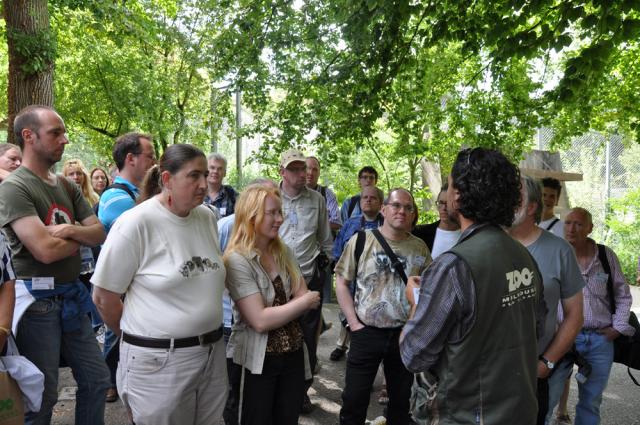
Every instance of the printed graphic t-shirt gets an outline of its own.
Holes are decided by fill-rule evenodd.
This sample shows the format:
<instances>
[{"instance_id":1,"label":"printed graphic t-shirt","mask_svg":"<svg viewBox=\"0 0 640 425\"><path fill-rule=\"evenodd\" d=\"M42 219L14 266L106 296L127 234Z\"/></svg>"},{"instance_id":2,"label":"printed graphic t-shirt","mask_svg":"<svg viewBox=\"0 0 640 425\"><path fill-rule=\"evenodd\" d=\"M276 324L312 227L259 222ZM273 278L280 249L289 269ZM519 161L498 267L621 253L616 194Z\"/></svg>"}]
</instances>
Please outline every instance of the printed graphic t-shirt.
<instances>
[{"instance_id":1,"label":"printed graphic t-shirt","mask_svg":"<svg viewBox=\"0 0 640 425\"><path fill-rule=\"evenodd\" d=\"M371 231L366 231L366 239L358 267L358 274L355 278L357 286L354 302L356 313L360 321L366 325L382 328L395 328L403 326L408 319L410 307L405 295L405 285L399 273L392 268L391 262ZM430 255L426 244L418 238L410 234L407 239L400 241L386 240L404 267L407 277L411 276L420 275L431 261ZM355 265L354 256L357 233L348 242L335 268L336 274L341 276L348 281L354 281Z\"/></svg>"},{"instance_id":2,"label":"printed graphic t-shirt","mask_svg":"<svg viewBox=\"0 0 640 425\"><path fill-rule=\"evenodd\" d=\"M226 273L221 257L215 217L206 206L201 205L193 209L187 217L180 217L168 211L155 197L123 213L112 227L104 244L91 282L97 286L118 293L126 293L123 315L120 324L123 331L134 335L158 338L178 338L194 336L217 329L222 323L222 295Z\"/></svg>"},{"instance_id":3,"label":"printed graphic t-shirt","mask_svg":"<svg viewBox=\"0 0 640 425\"><path fill-rule=\"evenodd\" d=\"M79 253L50 264L45 264L36 260L31 253L20 241L9 224L20 218L31 216L37 216L47 226L59 224L73 224L77 221L81 221L94 214L91 208L76 185L70 182L66 187L59 176L55 186L48 184L30 170L23 166L14 171L0 186L0 224L11 247L15 271L18 279L30 279L34 277L53 277L56 284L70 282L78 278L81 262ZM69 195L70 191L73 195L73 201Z\"/></svg>"}]
</instances>

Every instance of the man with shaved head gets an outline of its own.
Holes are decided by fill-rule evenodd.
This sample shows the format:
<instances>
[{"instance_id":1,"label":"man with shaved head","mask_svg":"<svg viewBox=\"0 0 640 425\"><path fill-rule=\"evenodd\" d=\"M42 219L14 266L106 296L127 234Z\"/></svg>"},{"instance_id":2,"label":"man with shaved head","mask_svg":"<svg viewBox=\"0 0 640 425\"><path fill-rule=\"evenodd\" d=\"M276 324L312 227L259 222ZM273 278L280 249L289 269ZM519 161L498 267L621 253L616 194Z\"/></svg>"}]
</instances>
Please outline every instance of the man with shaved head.
<instances>
[{"instance_id":1,"label":"man with shaved head","mask_svg":"<svg viewBox=\"0 0 640 425\"><path fill-rule=\"evenodd\" d=\"M105 241L105 231L77 186L52 172L51 168L61 159L68 140L64 122L57 112L48 106L32 105L23 109L15 118L14 129L17 142L23 150L23 164L0 184L0 225L11 246L17 280L16 285L23 286L35 299L25 312L18 325L16 340L19 351L44 373L44 387L41 410L25 414L25 424L49 424L58 395L58 374L60 358L64 358L71 369L78 384L75 424L99 425L104 423L105 394L109 384L109 374L100 352L88 313L96 311L87 289L79 279L81 261L79 250L80 245L95 246Z\"/></svg>"},{"instance_id":2,"label":"man with shaved head","mask_svg":"<svg viewBox=\"0 0 640 425\"><path fill-rule=\"evenodd\" d=\"M573 208L566 217L564 223L565 238L574 249L585 284L583 295L584 324L575 341L575 349L591 365L591 372L584 383L578 382L579 394L575 420L575 424L599 424L602 395L607 385L613 361L614 350L613 341L621 335L633 335L635 329L628 324L632 301L629 287L625 280L616 254L608 247L596 243L589 235L593 229L592 216L585 208ZM573 367L572 362L563 361L549 380L549 412L546 418L548 422L561 394L565 381ZM613 292L608 292L608 286L612 286Z\"/></svg>"}]
</instances>

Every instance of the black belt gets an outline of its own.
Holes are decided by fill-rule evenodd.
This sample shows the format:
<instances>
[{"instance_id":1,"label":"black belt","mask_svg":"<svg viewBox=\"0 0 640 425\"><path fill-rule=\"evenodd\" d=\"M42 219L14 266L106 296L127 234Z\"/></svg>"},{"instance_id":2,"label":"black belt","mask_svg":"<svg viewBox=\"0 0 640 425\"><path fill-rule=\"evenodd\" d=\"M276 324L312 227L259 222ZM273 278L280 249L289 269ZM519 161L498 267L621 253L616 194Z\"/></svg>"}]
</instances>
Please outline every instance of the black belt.
<instances>
[{"instance_id":1,"label":"black belt","mask_svg":"<svg viewBox=\"0 0 640 425\"><path fill-rule=\"evenodd\" d=\"M183 348L202 345L201 346L212 344L220 340L223 334L223 328L221 327L213 331L197 336L183 338L167 339L161 339L136 336L122 332L122 337L124 341L132 345L149 348L160 348L167 349L171 348L173 341L173 348Z\"/></svg>"}]
</instances>

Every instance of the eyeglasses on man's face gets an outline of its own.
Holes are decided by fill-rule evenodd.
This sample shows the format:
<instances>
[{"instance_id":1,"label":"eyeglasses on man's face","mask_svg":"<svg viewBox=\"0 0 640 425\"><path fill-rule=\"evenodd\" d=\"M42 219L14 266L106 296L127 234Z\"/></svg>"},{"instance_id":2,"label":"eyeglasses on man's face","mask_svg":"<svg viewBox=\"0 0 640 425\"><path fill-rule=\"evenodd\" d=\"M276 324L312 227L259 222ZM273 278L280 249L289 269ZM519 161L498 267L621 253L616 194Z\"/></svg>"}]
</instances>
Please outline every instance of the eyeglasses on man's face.
<instances>
[{"instance_id":1,"label":"eyeglasses on man's face","mask_svg":"<svg viewBox=\"0 0 640 425\"><path fill-rule=\"evenodd\" d=\"M389 206L395 211L398 211L402 209L408 213L413 213L414 209L413 205L408 204L404 205L396 202L387 204Z\"/></svg>"}]
</instances>

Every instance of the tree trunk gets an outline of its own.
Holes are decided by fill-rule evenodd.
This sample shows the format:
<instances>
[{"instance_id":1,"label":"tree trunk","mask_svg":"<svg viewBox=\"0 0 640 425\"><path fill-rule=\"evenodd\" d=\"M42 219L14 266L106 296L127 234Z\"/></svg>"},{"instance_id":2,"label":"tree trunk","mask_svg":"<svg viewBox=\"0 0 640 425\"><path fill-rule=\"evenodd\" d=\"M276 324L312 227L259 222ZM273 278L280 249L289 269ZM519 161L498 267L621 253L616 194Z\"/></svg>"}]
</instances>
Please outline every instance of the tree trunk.
<instances>
[{"instance_id":1,"label":"tree trunk","mask_svg":"<svg viewBox=\"0 0 640 425\"><path fill-rule=\"evenodd\" d=\"M24 107L34 104L53 106L53 73L54 67L53 36L50 31L49 16L47 5L47 0L3 0L3 6L8 45L9 66L8 73L8 142L15 142L13 131L13 123L15 115ZM49 40L49 43L34 43L33 40Z\"/></svg>"}]
</instances>

